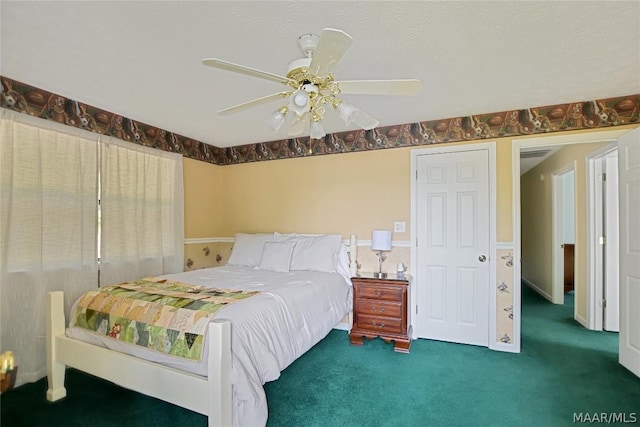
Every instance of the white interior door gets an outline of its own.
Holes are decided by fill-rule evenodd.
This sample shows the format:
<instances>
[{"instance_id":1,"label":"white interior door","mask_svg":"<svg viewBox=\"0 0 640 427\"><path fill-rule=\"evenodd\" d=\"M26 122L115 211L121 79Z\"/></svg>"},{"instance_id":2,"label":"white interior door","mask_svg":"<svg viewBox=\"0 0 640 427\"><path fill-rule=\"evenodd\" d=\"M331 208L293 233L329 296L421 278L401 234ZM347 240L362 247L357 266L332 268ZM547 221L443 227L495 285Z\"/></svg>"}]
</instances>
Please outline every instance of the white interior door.
<instances>
[{"instance_id":1,"label":"white interior door","mask_svg":"<svg viewBox=\"0 0 640 427\"><path fill-rule=\"evenodd\" d=\"M636 129L618 138L619 206L619 233L620 314L619 359L620 363L640 378L640 309L640 244L640 222L637 217L640 210L640 129Z\"/></svg>"},{"instance_id":2,"label":"white interior door","mask_svg":"<svg viewBox=\"0 0 640 427\"><path fill-rule=\"evenodd\" d=\"M488 150L468 151L427 154L416 156L416 275L417 295L416 333L419 337L461 343L488 346L488 338L490 263L490 230L489 155Z\"/></svg>"},{"instance_id":3,"label":"white interior door","mask_svg":"<svg viewBox=\"0 0 640 427\"><path fill-rule=\"evenodd\" d=\"M604 203L604 235L606 239L604 247L604 303L603 330L614 332L619 332L619 264L618 255L619 249L618 202L618 151L615 150L605 156L604 161L604 170L606 178L603 185L604 191L603 199Z\"/></svg>"}]
</instances>

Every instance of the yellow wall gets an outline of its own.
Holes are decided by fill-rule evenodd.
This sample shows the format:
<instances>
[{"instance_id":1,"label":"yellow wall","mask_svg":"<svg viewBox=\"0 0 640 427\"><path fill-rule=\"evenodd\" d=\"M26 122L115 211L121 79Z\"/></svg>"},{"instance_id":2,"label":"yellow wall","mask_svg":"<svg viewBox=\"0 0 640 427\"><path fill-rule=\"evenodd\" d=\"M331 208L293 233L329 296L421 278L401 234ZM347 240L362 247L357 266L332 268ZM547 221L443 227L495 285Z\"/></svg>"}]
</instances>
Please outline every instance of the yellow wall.
<instances>
[{"instance_id":1,"label":"yellow wall","mask_svg":"<svg viewBox=\"0 0 640 427\"><path fill-rule=\"evenodd\" d=\"M552 200L553 174L571 164L575 165L575 274L574 279L577 299L575 303L580 317L586 318L587 260L586 238L587 234L587 193L585 156L609 143L604 143L577 144L564 147L521 177L521 222L522 276L548 295L552 295L553 274L552 241L553 224L552 219ZM539 179L543 176L544 180Z\"/></svg>"},{"instance_id":2,"label":"yellow wall","mask_svg":"<svg viewBox=\"0 0 640 427\"><path fill-rule=\"evenodd\" d=\"M394 233L394 240L410 240L411 148L403 148L252 163L220 167L202 162L185 159L185 234L187 238L201 238L219 236L231 237L238 232L263 232L338 233L346 237L354 233L361 239L368 240L372 229L393 227L393 221L406 221L406 233ZM498 241L512 241L511 139L502 139L497 142L498 218Z\"/></svg>"},{"instance_id":3,"label":"yellow wall","mask_svg":"<svg viewBox=\"0 0 640 427\"><path fill-rule=\"evenodd\" d=\"M338 233L346 237L354 233L362 239L368 239L373 228L391 228L394 221L405 221L410 224L410 155L407 149L399 149L310 157L223 167L222 176L225 184L222 193L222 200L227 209L223 212L225 233L229 235L243 231L249 232L270 231L310 233ZM409 240L410 233L408 228L404 234L396 233L394 239Z\"/></svg>"},{"instance_id":4,"label":"yellow wall","mask_svg":"<svg viewBox=\"0 0 640 427\"><path fill-rule=\"evenodd\" d=\"M225 232L222 226L221 216L222 208L220 195L221 181L221 167L204 162L191 159L183 158L184 197L185 201L184 213L185 233L185 238L201 238L223 236Z\"/></svg>"},{"instance_id":5,"label":"yellow wall","mask_svg":"<svg viewBox=\"0 0 640 427\"><path fill-rule=\"evenodd\" d=\"M496 232L496 237L498 242L512 242L514 238L513 235L513 210L512 159L512 138L497 139L496 166L497 193L496 198L496 219L497 223Z\"/></svg>"}]
</instances>

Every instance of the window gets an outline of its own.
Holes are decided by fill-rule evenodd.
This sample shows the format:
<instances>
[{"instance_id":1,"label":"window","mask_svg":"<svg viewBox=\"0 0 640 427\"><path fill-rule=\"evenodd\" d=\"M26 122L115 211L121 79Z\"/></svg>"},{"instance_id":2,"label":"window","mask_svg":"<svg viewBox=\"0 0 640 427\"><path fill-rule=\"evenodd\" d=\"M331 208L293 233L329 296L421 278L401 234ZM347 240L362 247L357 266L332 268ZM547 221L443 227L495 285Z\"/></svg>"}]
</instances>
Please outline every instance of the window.
<instances>
[{"instance_id":1,"label":"window","mask_svg":"<svg viewBox=\"0 0 640 427\"><path fill-rule=\"evenodd\" d=\"M180 155L143 147L6 110L1 108L0 123L0 339L3 349L13 351L21 366L18 384L37 380L45 375L45 304L47 291L64 290L67 313L73 302L85 291L98 286L98 243L101 251L101 284L107 284L149 276L182 271L184 239L182 159ZM100 187L102 213L99 217L98 201Z\"/></svg>"}]
</instances>

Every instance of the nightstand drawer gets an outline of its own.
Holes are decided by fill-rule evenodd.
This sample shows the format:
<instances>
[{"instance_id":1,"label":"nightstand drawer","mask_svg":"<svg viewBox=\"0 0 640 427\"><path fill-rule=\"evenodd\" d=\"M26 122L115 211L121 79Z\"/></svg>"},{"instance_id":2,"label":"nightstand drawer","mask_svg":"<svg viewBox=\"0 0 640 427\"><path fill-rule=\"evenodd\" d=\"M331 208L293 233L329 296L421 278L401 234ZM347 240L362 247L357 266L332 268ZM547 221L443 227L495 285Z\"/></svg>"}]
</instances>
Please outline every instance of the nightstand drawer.
<instances>
[{"instance_id":1,"label":"nightstand drawer","mask_svg":"<svg viewBox=\"0 0 640 427\"><path fill-rule=\"evenodd\" d=\"M366 299L358 298L357 305L358 314L365 314L380 316L385 316L398 318L402 318L402 304L399 302L392 302L370 299Z\"/></svg>"},{"instance_id":2,"label":"nightstand drawer","mask_svg":"<svg viewBox=\"0 0 640 427\"><path fill-rule=\"evenodd\" d=\"M402 295L403 291L399 288L385 288L378 286L369 286L360 284L357 289L357 298L370 298L382 300L402 302Z\"/></svg>"},{"instance_id":3,"label":"nightstand drawer","mask_svg":"<svg viewBox=\"0 0 640 427\"><path fill-rule=\"evenodd\" d=\"M399 318L391 318L362 315L359 314L357 318L357 326L361 329L366 329L375 332L402 333L402 320Z\"/></svg>"}]
</instances>

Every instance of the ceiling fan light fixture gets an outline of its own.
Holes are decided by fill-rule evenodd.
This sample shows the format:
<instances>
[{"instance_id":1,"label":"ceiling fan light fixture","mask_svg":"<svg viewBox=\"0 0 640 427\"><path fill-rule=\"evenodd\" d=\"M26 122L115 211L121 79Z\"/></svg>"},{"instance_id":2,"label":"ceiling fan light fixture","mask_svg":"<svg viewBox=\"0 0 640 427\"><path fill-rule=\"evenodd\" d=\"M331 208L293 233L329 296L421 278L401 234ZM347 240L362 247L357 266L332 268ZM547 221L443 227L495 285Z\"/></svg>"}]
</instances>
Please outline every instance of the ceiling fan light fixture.
<instances>
[{"instance_id":1,"label":"ceiling fan light fixture","mask_svg":"<svg viewBox=\"0 0 640 427\"><path fill-rule=\"evenodd\" d=\"M353 123L366 130L371 130L379 125L378 121L353 105L341 102L334 106L334 107L341 119L348 125Z\"/></svg>"},{"instance_id":2,"label":"ceiling fan light fixture","mask_svg":"<svg viewBox=\"0 0 640 427\"><path fill-rule=\"evenodd\" d=\"M270 127L277 132L279 132L285 122L288 111L288 108L285 106L281 107L270 115L267 121Z\"/></svg>"},{"instance_id":3,"label":"ceiling fan light fixture","mask_svg":"<svg viewBox=\"0 0 640 427\"><path fill-rule=\"evenodd\" d=\"M306 113L310 110L310 96L306 91L302 90L296 90L291 97L289 109L295 112L299 116L300 116Z\"/></svg>"},{"instance_id":4,"label":"ceiling fan light fixture","mask_svg":"<svg viewBox=\"0 0 640 427\"><path fill-rule=\"evenodd\" d=\"M308 102L308 96L305 96L304 92L300 91L294 95L293 100L296 106L301 107L301 108L306 106Z\"/></svg>"},{"instance_id":5,"label":"ceiling fan light fixture","mask_svg":"<svg viewBox=\"0 0 640 427\"><path fill-rule=\"evenodd\" d=\"M343 103L345 102L340 102L335 108L338 113L340 118L344 121L346 125L350 125L352 123L354 115L357 109L353 106L349 104Z\"/></svg>"},{"instance_id":6,"label":"ceiling fan light fixture","mask_svg":"<svg viewBox=\"0 0 640 427\"><path fill-rule=\"evenodd\" d=\"M322 124L321 121L317 120L319 121L312 121L310 127L310 137L313 139L319 139L323 138L326 134L326 133Z\"/></svg>"}]
</instances>

